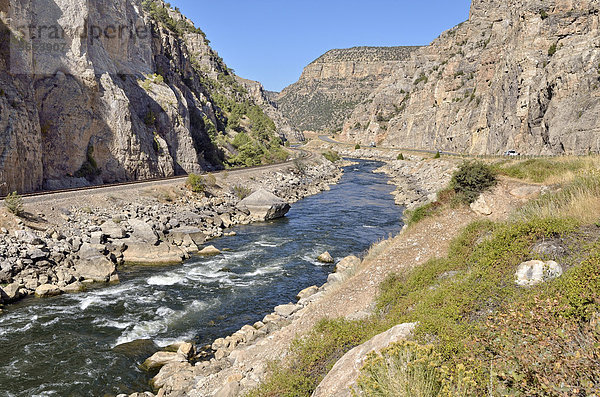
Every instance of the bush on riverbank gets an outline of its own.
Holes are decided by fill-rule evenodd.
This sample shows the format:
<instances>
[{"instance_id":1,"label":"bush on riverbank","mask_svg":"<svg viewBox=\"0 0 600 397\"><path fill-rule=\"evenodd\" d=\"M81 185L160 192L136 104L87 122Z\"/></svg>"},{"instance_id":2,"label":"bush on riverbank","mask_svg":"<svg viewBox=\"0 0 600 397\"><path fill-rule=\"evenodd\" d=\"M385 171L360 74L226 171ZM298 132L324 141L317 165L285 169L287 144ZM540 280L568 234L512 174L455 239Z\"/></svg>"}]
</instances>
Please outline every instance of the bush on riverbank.
<instances>
[{"instance_id":1,"label":"bush on riverbank","mask_svg":"<svg viewBox=\"0 0 600 397\"><path fill-rule=\"evenodd\" d=\"M337 152L331 150L324 153L323 154L324 157L328 160L334 163L340 160L341 160L341 158Z\"/></svg>"},{"instance_id":2,"label":"bush on riverbank","mask_svg":"<svg viewBox=\"0 0 600 397\"><path fill-rule=\"evenodd\" d=\"M189 174L188 179L187 177L186 185L192 192L197 193L201 193L205 191L206 187L206 186L202 177L202 176L195 174L191 173L193 174Z\"/></svg>"},{"instance_id":3,"label":"bush on riverbank","mask_svg":"<svg viewBox=\"0 0 600 397\"><path fill-rule=\"evenodd\" d=\"M464 162L453 176L450 185L456 193L457 199L467 204L473 203L479 196L484 191L496 185L497 181L496 174L492 167L482 162L475 161Z\"/></svg>"},{"instance_id":4,"label":"bush on riverbank","mask_svg":"<svg viewBox=\"0 0 600 397\"><path fill-rule=\"evenodd\" d=\"M21 196L17 194L17 191L12 193L8 194L4 200L4 205L9 212L17 216L21 216L24 211L23 200Z\"/></svg>"}]
</instances>

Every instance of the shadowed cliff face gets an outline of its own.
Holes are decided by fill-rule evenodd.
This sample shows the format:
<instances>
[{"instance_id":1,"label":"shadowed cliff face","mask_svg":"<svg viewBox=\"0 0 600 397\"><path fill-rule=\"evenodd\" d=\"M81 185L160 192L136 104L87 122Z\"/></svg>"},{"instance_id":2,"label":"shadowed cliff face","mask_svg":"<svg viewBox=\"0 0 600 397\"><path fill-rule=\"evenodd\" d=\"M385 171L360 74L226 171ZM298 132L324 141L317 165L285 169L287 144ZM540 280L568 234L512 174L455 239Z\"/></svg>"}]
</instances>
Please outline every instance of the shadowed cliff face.
<instances>
[{"instance_id":1,"label":"shadowed cliff face","mask_svg":"<svg viewBox=\"0 0 600 397\"><path fill-rule=\"evenodd\" d=\"M348 140L364 143L376 140L387 145L410 148L439 149L477 154L496 154L511 149L530 154L584 154L600 150L600 131L598 121L600 114L600 59L599 2L586 0L576 1L518 1L474 0L469 20L444 33L430 45L417 51L383 81L368 100L357 106L344 125L343 133Z\"/></svg>"},{"instance_id":2,"label":"shadowed cliff face","mask_svg":"<svg viewBox=\"0 0 600 397\"><path fill-rule=\"evenodd\" d=\"M26 192L42 188L56 188L175 175L221 167L225 159L237 153L229 144L238 132L245 132L254 139L253 124L241 116L241 127L234 128L228 125L228 109L221 109L222 104L242 103L247 110L255 101L235 80L233 74L209 45L203 33L184 17L158 0L85 1L81 0L12 0L1 4L2 34L13 39L3 40L0 67L0 195L12 191ZM268 147L276 132L270 127L255 139Z\"/></svg>"},{"instance_id":3,"label":"shadowed cliff face","mask_svg":"<svg viewBox=\"0 0 600 397\"><path fill-rule=\"evenodd\" d=\"M320 131L326 129L332 131L341 130L342 122L358 104L364 101L381 82L387 76L394 72L402 63L417 47L355 47L357 48L331 50L313 62L305 68L299 81L284 89L277 98L277 103L282 113L290 120L293 125L302 130Z\"/></svg>"}]
</instances>

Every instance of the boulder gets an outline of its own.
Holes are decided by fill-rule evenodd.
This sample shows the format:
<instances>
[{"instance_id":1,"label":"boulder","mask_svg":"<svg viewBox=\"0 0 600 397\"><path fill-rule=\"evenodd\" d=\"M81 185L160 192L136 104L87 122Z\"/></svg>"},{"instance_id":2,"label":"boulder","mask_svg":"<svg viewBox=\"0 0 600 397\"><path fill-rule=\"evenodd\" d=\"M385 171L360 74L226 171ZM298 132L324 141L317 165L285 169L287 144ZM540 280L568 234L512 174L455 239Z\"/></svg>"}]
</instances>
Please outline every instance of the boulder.
<instances>
[{"instance_id":1,"label":"boulder","mask_svg":"<svg viewBox=\"0 0 600 397\"><path fill-rule=\"evenodd\" d=\"M238 207L248 210L253 219L264 221L280 218L286 215L290 208L289 204L275 195L263 189L260 189L239 202Z\"/></svg>"},{"instance_id":2,"label":"boulder","mask_svg":"<svg viewBox=\"0 0 600 397\"><path fill-rule=\"evenodd\" d=\"M104 223L101 226L102 233L112 239L121 239L126 237L126 232L124 228L118 224L111 220Z\"/></svg>"},{"instance_id":3,"label":"boulder","mask_svg":"<svg viewBox=\"0 0 600 397\"><path fill-rule=\"evenodd\" d=\"M211 245L209 246L208 246L199 251L198 254L204 256L212 256L221 254L221 251L215 247Z\"/></svg>"},{"instance_id":4,"label":"boulder","mask_svg":"<svg viewBox=\"0 0 600 397\"><path fill-rule=\"evenodd\" d=\"M551 261L546 262L538 260L533 260L520 264L515 275L516 278L515 283L521 286L531 286L539 284L561 276L563 273L563 269L557 262Z\"/></svg>"},{"instance_id":5,"label":"boulder","mask_svg":"<svg viewBox=\"0 0 600 397\"><path fill-rule=\"evenodd\" d=\"M493 212L483 196L480 196L477 200L470 205L470 209L471 208L473 212L480 215L487 216L491 215Z\"/></svg>"},{"instance_id":6,"label":"boulder","mask_svg":"<svg viewBox=\"0 0 600 397\"><path fill-rule=\"evenodd\" d=\"M186 253L181 250L180 248L167 243L161 243L158 245L150 245L145 243L133 242L127 242L127 248L123 253L123 259L125 263L130 264L155 265L164 265L181 263L186 257Z\"/></svg>"},{"instance_id":7,"label":"boulder","mask_svg":"<svg viewBox=\"0 0 600 397\"><path fill-rule=\"evenodd\" d=\"M193 344L186 342L182 343L181 343L177 351L177 354L181 355L183 357L187 360L191 359L194 354L195 354L195 350Z\"/></svg>"},{"instance_id":8,"label":"boulder","mask_svg":"<svg viewBox=\"0 0 600 397\"><path fill-rule=\"evenodd\" d=\"M360 374L360 370L364 364L366 358L369 353L382 350L392 344L408 338L417 325L416 323L407 323L396 326L385 332L376 336L363 344L354 348L344 355L333 367L316 389L311 397L351 397L353 388Z\"/></svg>"},{"instance_id":9,"label":"boulder","mask_svg":"<svg viewBox=\"0 0 600 397\"><path fill-rule=\"evenodd\" d=\"M300 307L294 304L290 303L291 304L288 304L276 306L274 310L276 314L280 316L285 318L289 317L294 313L300 309Z\"/></svg>"},{"instance_id":10,"label":"boulder","mask_svg":"<svg viewBox=\"0 0 600 397\"><path fill-rule=\"evenodd\" d=\"M297 299L300 300L307 298L317 293L318 291L318 287L316 286L312 286L307 288L306 288L299 292L297 296Z\"/></svg>"},{"instance_id":11,"label":"boulder","mask_svg":"<svg viewBox=\"0 0 600 397\"><path fill-rule=\"evenodd\" d=\"M62 292L60 288L58 286L50 284L43 284L36 288L35 292L35 296L41 298L46 297L50 297L60 295Z\"/></svg>"},{"instance_id":12,"label":"boulder","mask_svg":"<svg viewBox=\"0 0 600 397\"><path fill-rule=\"evenodd\" d=\"M187 362L186 358L179 354L175 352L170 352L160 351L153 354L152 356L145 360L142 366L144 369L149 370L156 369L162 367L167 364L172 363Z\"/></svg>"},{"instance_id":13,"label":"boulder","mask_svg":"<svg viewBox=\"0 0 600 397\"><path fill-rule=\"evenodd\" d=\"M345 258L344 258L339 262L336 264L335 271L338 272L345 272L350 271L355 269L359 266L361 262L360 258L359 258L355 256L349 256Z\"/></svg>"},{"instance_id":14,"label":"boulder","mask_svg":"<svg viewBox=\"0 0 600 397\"><path fill-rule=\"evenodd\" d=\"M334 263L334 259L330 254L329 252L325 252L323 253L317 257L317 260L320 262L330 264Z\"/></svg>"},{"instance_id":15,"label":"boulder","mask_svg":"<svg viewBox=\"0 0 600 397\"><path fill-rule=\"evenodd\" d=\"M206 236L202 230L198 228L190 227L178 227L180 228L172 229L169 233L168 240L173 244L180 246L183 245L187 245L190 243L197 245L203 244L206 240Z\"/></svg>"},{"instance_id":16,"label":"boulder","mask_svg":"<svg viewBox=\"0 0 600 397\"><path fill-rule=\"evenodd\" d=\"M4 287L0 288L0 295L1 295L4 302L12 302L18 300L21 296L20 286L18 282L14 282Z\"/></svg>"},{"instance_id":17,"label":"boulder","mask_svg":"<svg viewBox=\"0 0 600 397\"><path fill-rule=\"evenodd\" d=\"M105 256L103 255L102 251L103 246L94 246L84 242L79 252L79 259L75 263L75 272L81 277L87 280L92 280L95 282L108 282L110 278L116 271L116 265Z\"/></svg>"},{"instance_id":18,"label":"boulder","mask_svg":"<svg viewBox=\"0 0 600 397\"><path fill-rule=\"evenodd\" d=\"M238 396L241 388L240 383L237 381L232 381L234 382L229 382L226 384L219 390L217 392L214 396L217 397L234 397Z\"/></svg>"},{"instance_id":19,"label":"boulder","mask_svg":"<svg viewBox=\"0 0 600 397\"><path fill-rule=\"evenodd\" d=\"M131 235L132 239L138 240L138 241L153 245L157 244L159 240L157 235L154 231L151 225L141 220L135 219L131 219L127 222L133 230Z\"/></svg>"}]
</instances>

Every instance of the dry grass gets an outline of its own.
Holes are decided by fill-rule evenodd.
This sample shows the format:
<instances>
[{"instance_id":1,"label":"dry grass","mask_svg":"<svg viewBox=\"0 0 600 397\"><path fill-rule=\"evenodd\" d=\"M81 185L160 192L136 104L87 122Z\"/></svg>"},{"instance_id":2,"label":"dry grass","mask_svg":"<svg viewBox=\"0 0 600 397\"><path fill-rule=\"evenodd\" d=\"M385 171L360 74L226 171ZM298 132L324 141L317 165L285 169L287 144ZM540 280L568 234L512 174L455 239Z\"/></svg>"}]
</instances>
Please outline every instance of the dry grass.
<instances>
[{"instance_id":1,"label":"dry grass","mask_svg":"<svg viewBox=\"0 0 600 397\"><path fill-rule=\"evenodd\" d=\"M531 182L548 184L552 185L569 183L581 175L594 170L600 169L600 156L592 155L583 157L569 156L550 158L546 158L523 160L503 160L494 164L495 167L500 174Z\"/></svg>"},{"instance_id":2,"label":"dry grass","mask_svg":"<svg viewBox=\"0 0 600 397\"><path fill-rule=\"evenodd\" d=\"M515 217L518 219L528 219L552 217L567 218L572 218L580 221L584 224L593 224L600 221L600 172L596 171L579 176L575 176L573 180L565 184L560 190L543 195L540 198L529 203L517 212Z\"/></svg>"}]
</instances>

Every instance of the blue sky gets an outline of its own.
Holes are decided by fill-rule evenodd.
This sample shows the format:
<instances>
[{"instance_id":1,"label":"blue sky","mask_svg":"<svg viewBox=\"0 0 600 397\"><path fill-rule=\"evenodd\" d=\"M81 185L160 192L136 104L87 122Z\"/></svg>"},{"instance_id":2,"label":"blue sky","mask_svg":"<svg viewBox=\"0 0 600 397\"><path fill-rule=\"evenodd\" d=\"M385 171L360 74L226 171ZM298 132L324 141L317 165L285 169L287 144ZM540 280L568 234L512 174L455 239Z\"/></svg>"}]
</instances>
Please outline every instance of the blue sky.
<instances>
[{"instance_id":1,"label":"blue sky","mask_svg":"<svg viewBox=\"0 0 600 397\"><path fill-rule=\"evenodd\" d=\"M242 77L259 81L269 90L279 91L297 80L306 65L330 49L367 45L373 46L418 45L428 44L442 32L468 19L470 0L373 0L367 1L345 0L303 0L299 1L273 0L225 0L209 1L187 0L171 0L171 4L180 8L196 25L205 31L212 47L222 56L226 63Z\"/></svg>"}]
</instances>

